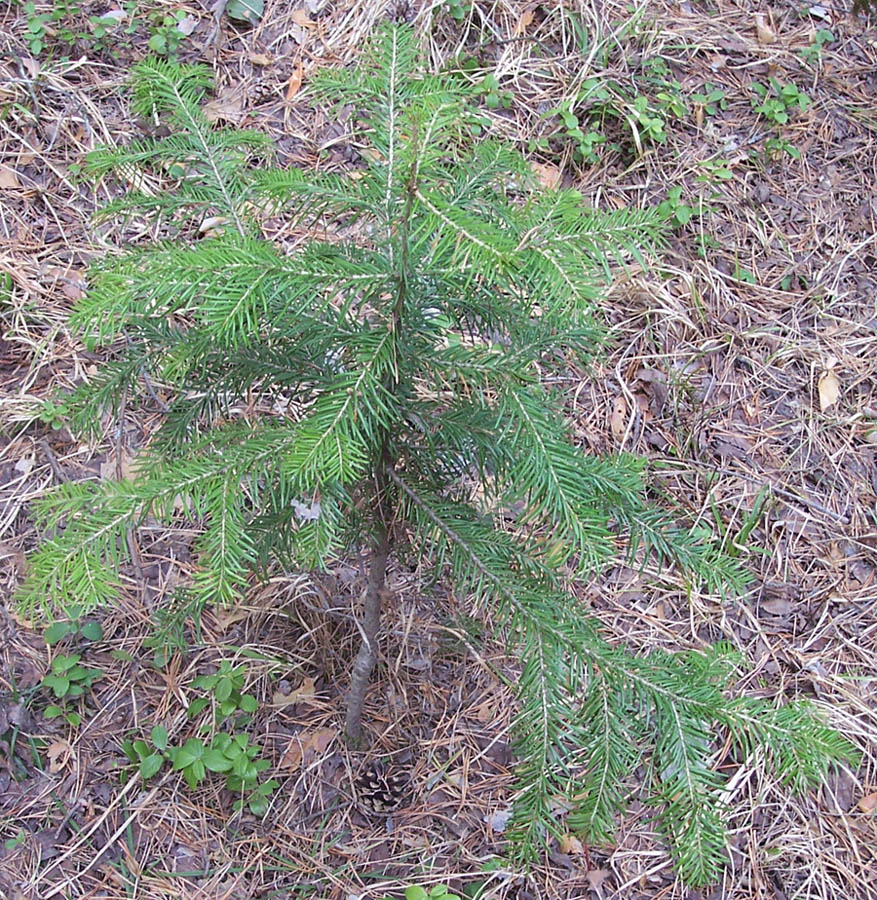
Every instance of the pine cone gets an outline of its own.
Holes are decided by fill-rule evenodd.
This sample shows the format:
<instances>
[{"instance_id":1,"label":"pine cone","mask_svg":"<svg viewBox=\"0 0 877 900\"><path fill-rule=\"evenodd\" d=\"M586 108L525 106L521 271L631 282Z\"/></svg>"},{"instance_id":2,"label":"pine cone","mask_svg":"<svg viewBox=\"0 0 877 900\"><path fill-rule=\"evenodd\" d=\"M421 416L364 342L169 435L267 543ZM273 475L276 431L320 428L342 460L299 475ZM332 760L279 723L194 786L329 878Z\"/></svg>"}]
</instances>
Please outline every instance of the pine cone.
<instances>
[{"instance_id":1,"label":"pine cone","mask_svg":"<svg viewBox=\"0 0 877 900\"><path fill-rule=\"evenodd\" d=\"M385 773L379 765L371 764L354 780L354 792L357 805L365 815L385 815L400 807L409 796L410 777L403 773Z\"/></svg>"}]
</instances>

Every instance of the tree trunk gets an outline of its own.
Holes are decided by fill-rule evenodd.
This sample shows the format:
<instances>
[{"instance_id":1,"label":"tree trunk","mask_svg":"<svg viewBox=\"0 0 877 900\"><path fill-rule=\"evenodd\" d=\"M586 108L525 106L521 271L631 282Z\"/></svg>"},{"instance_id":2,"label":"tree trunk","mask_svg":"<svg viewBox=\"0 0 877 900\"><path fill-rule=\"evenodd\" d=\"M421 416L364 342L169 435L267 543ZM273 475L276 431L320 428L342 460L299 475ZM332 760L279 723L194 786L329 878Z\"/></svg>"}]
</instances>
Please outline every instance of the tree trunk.
<instances>
[{"instance_id":1,"label":"tree trunk","mask_svg":"<svg viewBox=\"0 0 877 900\"><path fill-rule=\"evenodd\" d=\"M380 626L382 596L385 588L385 581L390 544L388 528L381 522L372 551L365 594L363 618L359 624L362 641L352 667L351 682L348 699L345 729L348 739L356 745L361 741L362 733L361 719L363 704L377 656L377 638Z\"/></svg>"}]
</instances>

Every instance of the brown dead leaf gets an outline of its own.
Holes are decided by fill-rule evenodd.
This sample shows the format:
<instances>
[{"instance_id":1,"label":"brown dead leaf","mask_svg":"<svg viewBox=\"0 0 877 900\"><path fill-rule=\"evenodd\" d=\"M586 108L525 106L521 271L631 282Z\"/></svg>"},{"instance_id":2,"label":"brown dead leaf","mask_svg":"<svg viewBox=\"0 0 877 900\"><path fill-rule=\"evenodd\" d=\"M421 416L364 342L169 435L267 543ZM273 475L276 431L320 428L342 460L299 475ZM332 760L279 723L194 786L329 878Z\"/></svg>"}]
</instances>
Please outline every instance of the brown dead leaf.
<instances>
[{"instance_id":1,"label":"brown dead leaf","mask_svg":"<svg viewBox=\"0 0 877 900\"><path fill-rule=\"evenodd\" d=\"M243 114L243 97L240 88L234 89L222 92L204 105L203 112L206 119L212 123L223 121L236 125L238 124Z\"/></svg>"},{"instance_id":2,"label":"brown dead leaf","mask_svg":"<svg viewBox=\"0 0 877 900\"><path fill-rule=\"evenodd\" d=\"M300 686L287 694L278 691L274 693L272 700L274 706L281 707L313 699L316 694L314 678L305 677Z\"/></svg>"},{"instance_id":3,"label":"brown dead leaf","mask_svg":"<svg viewBox=\"0 0 877 900\"><path fill-rule=\"evenodd\" d=\"M72 747L65 739L57 739L50 744L46 751L47 757L49 761L49 769L50 773L55 774L63 770L69 760L72 753Z\"/></svg>"},{"instance_id":4,"label":"brown dead leaf","mask_svg":"<svg viewBox=\"0 0 877 900\"><path fill-rule=\"evenodd\" d=\"M609 423L613 436L619 441L623 440L626 430L626 424L627 404L624 395L618 395L614 401Z\"/></svg>"},{"instance_id":5,"label":"brown dead leaf","mask_svg":"<svg viewBox=\"0 0 877 900\"><path fill-rule=\"evenodd\" d=\"M71 269L67 278L63 279L61 283L61 289L63 294L70 300L77 301L83 298L86 293L87 284L85 274L82 270Z\"/></svg>"},{"instance_id":6,"label":"brown dead leaf","mask_svg":"<svg viewBox=\"0 0 877 900\"><path fill-rule=\"evenodd\" d=\"M100 464L100 473L102 478L106 480L115 480L120 477L122 479L131 479L134 457L129 451L123 448L121 451L121 459L119 459L115 453Z\"/></svg>"},{"instance_id":7,"label":"brown dead leaf","mask_svg":"<svg viewBox=\"0 0 877 900\"><path fill-rule=\"evenodd\" d=\"M250 610L242 606L232 606L228 607L222 606L218 606L214 608L214 615L221 631L226 631L229 627L239 621L246 620L250 614Z\"/></svg>"},{"instance_id":8,"label":"brown dead leaf","mask_svg":"<svg viewBox=\"0 0 877 900\"><path fill-rule=\"evenodd\" d=\"M209 216L204 219L199 226L199 232L206 237L211 238L219 236L224 232L224 226L229 224L231 220L227 217L223 216Z\"/></svg>"},{"instance_id":9,"label":"brown dead leaf","mask_svg":"<svg viewBox=\"0 0 877 900\"><path fill-rule=\"evenodd\" d=\"M562 853L569 854L583 854L584 850L582 842L576 837L570 834L566 834L560 839L559 848Z\"/></svg>"},{"instance_id":10,"label":"brown dead leaf","mask_svg":"<svg viewBox=\"0 0 877 900\"><path fill-rule=\"evenodd\" d=\"M12 189L19 188L21 185L17 173L12 169L4 165L0 165L0 189Z\"/></svg>"},{"instance_id":11,"label":"brown dead leaf","mask_svg":"<svg viewBox=\"0 0 877 900\"><path fill-rule=\"evenodd\" d=\"M756 36L759 43L764 44L774 43L777 39L775 32L770 27L767 23L764 14L758 13L755 16L755 24Z\"/></svg>"},{"instance_id":12,"label":"brown dead leaf","mask_svg":"<svg viewBox=\"0 0 877 900\"><path fill-rule=\"evenodd\" d=\"M279 763L279 767L294 771L298 769L302 761L304 753L304 748L302 742L302 735L297 735L292 737Z\"/></svg>"},{"instance_id":13,"label":"brown dead leaf","mask_svg":"<svg viewBox=\"0 0 877 900\"><path fill-rule=\"evenodd\" d=\"M337 735L336 729L326 727L314 730L310 741L310 747L317 753L324 753L334 739Z\"/></svg>"},{"instance_id":14,"label":"brown dead leaf","mask_svg":"<svg viewBox=\"0 0 877 900\"><path fill-rule=\"evenodd\" d=\"M533 9L525 9L522 13L516 25L514 32L514 37L519 37L524 34L526 30L533 22L535 13Z\"/></svg>"},{"instance_id":15,"label":"brown dead leaf","mask_svg":"<svg viewBox=\"0 0 877 900\"><path fill-rule=\"evenodd\" d=\"M601 895L602 889L603 882L607 880L611 875L611 870L604 868L590 870L585 874L591 890Z\"/></svg>"},{"instance_id":16,"label":"brown dead leaf","mask_svg":"<svg viewBox=\"0 0 877 900\"><path fill-rule=\"evenodd\" d=\"M26 559L24 551L21 548L5 542L0 542L0 560L7 560L12 569L17 572L24 571L26 564Z\"/></svg>"},{"instance_id":17,"label":"brown dead leaf","mask_svg":"<svg viewBox=\"0 0 877 900\"><path fill-rule=\"evenodd\" d=\"M873 814L877 808L877 792L873 792L862 797L857 804L859 811L866 814Z\"/></svg>"},{"instance_id":18,"label":"brown dead leaf","mask_svg":"<svg viewBox=\"0 0 877 900\"><path fill-rule=\"evenodd\" d=\"M823 412L836 403L840 396L840 382L838 377L833 370L830 369L823 372L820 376L818 382L818 388L820 408Z\"/></svg>"},{"instance_id":19,"label":"brown dead leaf","mask_svg":"<svg viewBox=\"0 0 877 900\"><path fill-rule=\"evenodd\" d=\"M303 66L301 61L297 61L289 78L287 84L285 99L287 103L291 101L299 91L302 85L303 73Z\"/></svg>"},{"instance_id":20,"label":"brown dead leaf","mask_svg":"<svg viewBox=\"0 0 877 900\"><path fill-rule=\"evenodd\" d=\"M309 28L314 26L315 22L311 18L307 11L303 7L292 11L291 18L294 23L303 27Z\"/></svg>"},{"instance_id":21,"label":"brown dead leaf","mask_svg":"<svg viewBox=\"0 0 877 900\"><path fill-rule=\"evenodd\" d=\"M557 166L535 162L532 162L531 168L538 183L543 187L549 190L553 190L559 186L562 174L561 171Z\"/></svg>"},{"instance_id":22,"label":"brown dead leaf","mask_svg":"<svg viewBox=\"0 0 877 900\"><path fill-rule=\"evenodd\" d=\"M309 762L318 754L323 754L337 736L337 729L325 727L309 731L302 732L292 737L280 761L280 767L295 771L304 761Z\"/></svg>"}]
</instances>

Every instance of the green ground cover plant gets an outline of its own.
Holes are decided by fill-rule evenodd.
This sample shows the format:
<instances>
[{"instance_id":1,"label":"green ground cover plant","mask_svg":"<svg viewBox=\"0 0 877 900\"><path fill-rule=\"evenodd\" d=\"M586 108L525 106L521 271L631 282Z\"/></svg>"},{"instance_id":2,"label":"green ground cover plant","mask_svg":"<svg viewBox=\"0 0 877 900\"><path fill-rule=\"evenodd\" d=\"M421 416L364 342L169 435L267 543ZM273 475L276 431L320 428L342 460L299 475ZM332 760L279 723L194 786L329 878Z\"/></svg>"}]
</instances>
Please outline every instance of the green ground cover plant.
<instances>
[{"instance_id":1,"label":"green ground cover plant","mask_svg":"<svg viewBox=\"0 0 877 900\"><path fill-rule=\"evenodd\" d=\"M75 603L80 614L116 598L119 567L128 561L127 529L149 522L198 524L199 570L187 593L186 615L210 603L236 603L256 577L278 567L314 569L363 551L367 561L359 653L353 662L346 721L349 740L362 741L362 706L376 658L388 567L404 559L451 583L521 660L516 728L519 788L508 843L518 859L532 858L550 837L572 829L591 841L609 840L637 779L667 838L681 876L695 885L715 880L725 860L721 774L711 765L717 742L729 736L744 754L759 750L789 787L804 790L853 751L805 702L780 706L729 692L739 660L728 648L644 655L606 642L568 587L625 555L631 563L652 559L675 564L711 591L729 597L747 584L742 564L702 532L650 501L644 461L629 455L598 457L581 452L546 374L590 360L603 335L593 313L612 266L658 253L668 216L656 210L595 211L575 191L539 189L524 158L506 144L473 140L464 115L472 91L420 70L414 33L396 27L380 33L355 71L324 70L311 86L312 96L330 109L346 108L356 145L368 148L356 170L342 175L272 168L270 142L259 132L214 128L201 111L212 80L206 68L151 60L135 68L132 112L167 125L169 135L93 152L84 168L94 177L145 172L161 189L123 194L102 215L151 225L154 240L105 258L91 271L90 290L72 317L91 348L103 347L111 359L63 404L70 428L94 436L124 402L153 403L153 383L169 398L159 429L127 480L62 484L33 507L45 537L18 597L25 609L54 614ZM193 779L236 765L250 777L242 791L259 782L251 745L235 737L214 746L198 740L174 751L173 766ZM260 221L273 214L312 236L291 253L261 237ZM246 712L241 682L230 669L203 686ZM130 758L137 765L167 751L144 743ZM558 797L570 811L559 820Z\"/></svg>"}]
</instances>

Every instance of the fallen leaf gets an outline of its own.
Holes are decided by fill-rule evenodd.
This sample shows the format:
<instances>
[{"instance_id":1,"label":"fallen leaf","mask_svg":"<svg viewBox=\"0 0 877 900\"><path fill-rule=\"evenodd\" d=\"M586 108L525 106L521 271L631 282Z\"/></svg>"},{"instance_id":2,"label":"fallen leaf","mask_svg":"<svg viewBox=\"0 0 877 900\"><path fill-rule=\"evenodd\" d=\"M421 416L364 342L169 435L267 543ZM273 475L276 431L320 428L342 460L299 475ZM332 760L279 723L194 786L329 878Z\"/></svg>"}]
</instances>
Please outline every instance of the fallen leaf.
<instances>
[{"instance_id":1,"label":"fallen leaf","mask_svg":"<svg viewBox=\"0 0 877 900\"><path fill-rule=\"evenodd\" d=\"M291 738L286 750L280 760L279 767L295 771L300 766L304 753L301 737L297 735Z\"/></svg>"},{"instance_id":2,"label":"fallen leaf","mask_svg":"<svg viewBox=\"0 0 877 900\"><path fill-rule=\"evenodd\" d=\"M58 739L50 744L46 750L46 754L49 761L49 771L54 774L60 772L66 765L72 753L72 747L66 740Z\"/></svg>"},{"instance_id":3,"label":"fallen leaf","mask_svg":"<svg viewBox=\"0 0 877 900\"><path fill-rule=\"evenodd\" d=\"M614 399L613 408L610 417L610 428L614 437L619 441L623 440L626 430L626 422L627 404L624 395L619 395Z\"/></svg>"},{"instance_id":4,"label":"fallen leaf","mask_svg":"<svg viewBox=\"0 0 877 900\"><path fill-rule=\"evenodd\" d=\"M293 11L291 15L292 21L296 24L305 27L313 27L315 23L311 18L307 10L303 8L300 8Z\"/></svg>"},{"instance_id":5,"label":"fallen leaf","mask_svg":"<svg viewBox=\"0 0 877 900\"><path fill-rule=\"evenodd\" d=\"M836 403L840 396L840 382L834 371L829 369L821 374L818 381L818 388L820 408L823 412Z\"/></svg>"},{"instance_id":6,"label":"fallen leaf","mask_svg":"<svg viewBox=\"0 0 877 900\"><path fill-rule=\"evenodd\" d=\"M225 226L230 223L230 218L223 216L211 216L205 218L199 226L199 232L209 238L216 237L222 234Z\"/></svg>"},{"instance_id":7,"label":"fallen leaf","mask_svg":"<svg viewBox=\"0 0 877 900\"><path fill-rule=\"evenodd\" d=\"M535 178L540 185L549 190L556 189L560 182L562 173L558 167L550 164L545 164L534 162L531 165Z\"/></svg>"},{"instance_id":8,"label":"fallen leaf","mask_svg":"<svg viewBox=\"0 0 877 900\"><path fill-rule=\"evenodd\" d=\"M303 75L303 68L302 64L299 60L295 65L287 83L285 98L286 102L290 102L295 96L301 88Z\"/></svg>"},{"instance_id":9,"label":"fallen leaf","mask_svg":"<svg viewBox=\"0 0 877 900\"><path fill-rule=\"evenodd\" d=\"M12 169L6 166L0 165L0 189L12 189L19 188L21 185L16 172Z\"/></svg>"},{"instance_id":10,"label":"fallen leaf","mask_svg":"<svg viewBox=\"0 0 877 900\"><path fill-rule=\"evenodd\" d=\"M294 22L288 30L289 37L297 44L301 46L307 43L309 39L309 32L307 27L304 27Z\"/></svg>"},{"instance_id":11,"label":"fallen leaf","mask_svg":"<svg viewBox=\"0 0 877 900\"><path fill-rule=\"evenodd\" d=\"M234 623L245 620L250 616L250 610L241 606L232 606L228 607L222 606L216 606L214 609L214 615L221 630L225 631Z\"/></svg>"},{"instance_id":12,"label":"fallen leaf","mask_svg":"<svg viewBox=\"0 0 877 900\"><path fill-rule=\"evenodd\" d=\"M122 448L120 461L115 453L100 464L100 473L102 478L106 480L116 480L119 476L123 479L128 479L132 478L132 472L134 455Z\"/></svg>"},{"instance_id":13,"label":"fallen leaf","mask_svg":"<svg viewBox=\"0 0 877 900\"><path fill-rule=\"evenodd\" d=\"M570 834L565 834L560 841L559 848L562 853L569 854L581 854L585 851L583 845L580 839Z\"/></svg>"},{"instance_id":14,"label":"fallen leaf","mask_svg":"<svg viewBox=\"0 0 877 900\"><path fill-rule=\"evenodd\" d=\"M873 814L877 808L877 792L873 792L873 793L863 796L859 801L857 805L859 811L868 814Z\"/></svg>"},{"instance_id":15,"label":"fallen leaf","mask_svg":"<svg viewBox=\"0 0 877 900\"><path fill-rule=\"evenodd\" d=\"M186 15L183 19L177 22L176 27L177 31L186 36L190 36L196 28L198 24L198 20L190 15Z\"/></svg>"},{"instance_id":16,"label":"fallen leaf","mask_svg":"<svg viewBox=\"0 0 877 900\"><path fill-rule=\"evenodd\" d=\"M121 9L111 9L98 17L98 21L113 23L111 22L119 23L123 21L128 17L125 11Z\"/></svg>"},{"instance_id":17,"label":"fallen leaf","mask_svg":"<svg viewBox=\"0 0 877 900\"><path fill-rule=\"evenodd\" d=\"M280 707L289 705L308 700L313 700L316 694L315 685L315 679L306 677L303 680L300 686L288 694L284 694L278 691L274 693L272 700L273 705Z\"/></svg>"},{"instance_id":18,"label":"fallen leaf","mask_svg":"<svg viewBox=\"0 0 877 900\"><path fill-rule=\"evenodd\" d=\"M590 870L586 873L586 877L589 883L590 889L596 892L601 893L603 882L607 880L611 875L611 870L604 868Z\"/></svg>"},{"instance_id":19,"label":"fallen leaf","mask_svg":"<svg viewBox=\"0 0 877 900\"><path fill-rule=\"evenodd\" d=\"M484 821L488 824L492 831L499 833L503 833L511 820L514 811L510 808L495 812L495 813L484 817Z\"/></svg>"},{"instance_id":20,"label":"fallen leaf","mask_svg":"<svg viewBox=\"0 0 877 900\"><path fill-rule=\"evenodd\" d=\"M68 277L62 279L61 288L63 294L69 299L75 301L82 299L85 296L87 285L84 273L80 270L70 270Z\"/></svg>"},{"instance_id":21,"label":"fallen leaf","mask_svg":"<svg viewBox=\"0 0 877 900\"><path fill-rule=\"evenodd\" d=\"M337 735L336 729L326 727L300 733L292 737L280 761L280 767L295 771L306 758L308 761L318 754L323 754Z\"/></svg>"},{"instance_id":22,"label":"fallen leaf","mask_svg":"<svg viewBox=\"0 0 877 900\"><path fill-rule=\"evenodd\" d=\"M337 731L333 728L326 727L314 730L310 741L310 747L318 753L324 753L331 743L337 735Z\"/></svg>"},{"instance_id":23,"label":"fallen leaf","mask_svg":"<svg viewBox=\"0 0 877 900\"><path fill-rule=\"evenodd\" d=\"M9 560L8 564L16 572L24 570L26 563L26 558L23 550L10 544L4 542L0 542L0 560Z\"/></svg>"},{"instance_id":24,"label":"fallen leaf","mask_svg":"<svg viewBox=\"0 0 877 900\"><path fill-rule=\"evenodd\" d=\"M207 102L203 108L204 117L210 122L215 123L222 120L237 125L243 113L243 100L242 93L238 88L219 95Z\"/></svg>"},{"instance_id":25,"label":"fallen leaf","mask_svg":"<svg viewBox=\"0 0 877 900\"><path fill-rule=\"evenodd\" d=\"M34 457L32 456L20 458L15 464L14 467L15 471L22 473L25 477L29 475L34 465Z\"/></svg>"},{"instance_id":26,"label":"fallen leaf","mask_svg":"<svg viewBox=\"0 0 877 900\"><path fill-rule=\"evenodd\" d=\"M514 30L514 36L517 37L523 35L526 30L533 22L535 13L533 9L525 9L522 13L518 21Z\"/></svg>"},{"instance_id":27,"label":"fallen leaf","mask_svg":"<svg viewBox=\"0 0 877 900\"><path fill-rule=\"evenodd\" d=\"M761 604L761 608L766 612L772 616L781 617L791 614L796 608L796 604L792 601L781 597L765 600Z\"/></svg>"},{"instance_id":28,"label":"fallen leaf","mask_svg":"<svg viewBox=\"0 0 877 900\"><path fill-rule=\"evenodd\" d=\"M757 39L759 43L764 44L774 43L777 39L774 31L767 25L764 14L759 13L755 15L755 26Z\"/></svg>"}]
</instances>

